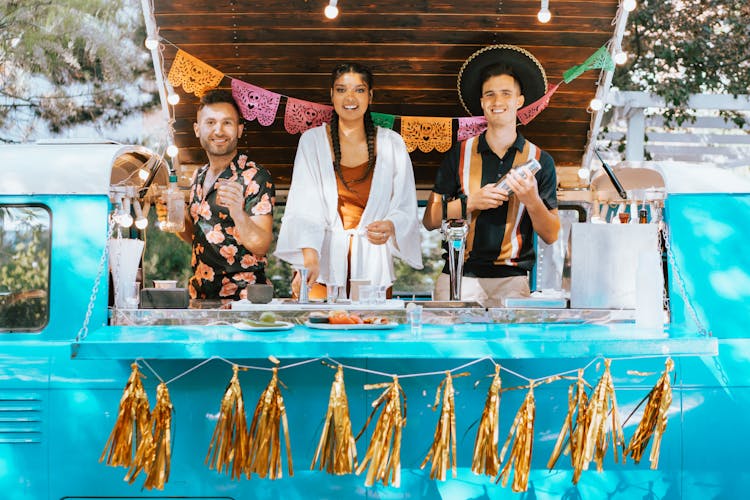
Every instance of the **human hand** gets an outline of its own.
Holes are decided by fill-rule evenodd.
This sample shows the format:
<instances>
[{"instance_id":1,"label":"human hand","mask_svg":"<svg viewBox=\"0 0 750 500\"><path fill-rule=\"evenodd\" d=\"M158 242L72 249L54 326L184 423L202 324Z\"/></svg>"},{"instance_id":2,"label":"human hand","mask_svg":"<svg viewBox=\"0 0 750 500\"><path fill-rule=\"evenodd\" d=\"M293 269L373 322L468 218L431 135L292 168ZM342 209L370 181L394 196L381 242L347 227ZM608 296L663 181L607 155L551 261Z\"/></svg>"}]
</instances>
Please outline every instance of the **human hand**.
<instances>
[{"instance_id":1,"label":"human hand","mask_svg":"<svg viewBox=\"0 0 750 500\"><path fill-rule=\"evenodd\" d=\"M476 210L486 210L496 208L498 207L508 200L508 193L503 189L497 186L493 183L489 183L482 187L479 191L470 194L467 198L467 212L472 212Z\"/></svg>"},{"instance_id":2,"label":"human hand","mask_svg":"<svg viewBox=\"0 0 750 500\"><path fill-rule=\"evenodd\" d=\"M243 211L244 207L244 188L240 183L223 179L219 179L217 182L217 192L216 201L218 205L226 207L229 211L233 219L237 213Z\"/></svg>"},{"instance_id":3,"label":"human hand","mask_svg":"<svg viewBox=\"0 0 750 500\"><path fill-rule=\"evenodd\" d=\"M518 198L521 203L528 205L538 197L538 191L536 179L528 167L523 167L516 169L512 169L508 174L506 180L508 186Z\"/></svg>"},{"instance_id":4,"label":"human hand","mask_svg":"<svg viewBox=\"0 0 750 500\"><path fill-rule=\"evenodd\" d=\"M392 221L388 220L379 220L381 221L376 221L369 224L365 227L367 239L371 244L378 245L385 244L391 237L395 237L395 228Z\"/></svg>"}]
</instances>

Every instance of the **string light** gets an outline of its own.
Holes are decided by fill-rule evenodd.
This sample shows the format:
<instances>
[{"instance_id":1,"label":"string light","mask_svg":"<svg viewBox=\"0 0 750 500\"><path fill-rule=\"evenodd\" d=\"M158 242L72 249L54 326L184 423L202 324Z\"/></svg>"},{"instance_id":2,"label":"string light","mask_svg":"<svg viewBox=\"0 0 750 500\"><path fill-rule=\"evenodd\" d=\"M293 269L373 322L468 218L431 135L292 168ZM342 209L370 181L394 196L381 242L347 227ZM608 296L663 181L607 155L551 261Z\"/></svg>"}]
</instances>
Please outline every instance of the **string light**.
<instances>
[{"instance_id":1,"label":"string light","mask_svg":"<svg viewBox=\"0 0 750 500\"><path fill-rule=\"evenodd\" d=\"M137 229L141 230L145 229L148 225L148 219L144 216L141 205L137 198L133 200L133 208L136 216L134 223Z\"/></svg>"},{"instance_id":2,"label":"string light","mask_svg":"<svg viewBox=\"0 0 750 500\"><path fill-rule=\"evenodd\" d=\"M538 19L541 23L548 23L551 19L551 13L549 10L549 0L541 0L541 7L537 15Z\"/></svg>"},{"instance_id":3,"label":"string light","mask_svg":"<svg viewBox=\"0 0 750 500\"><path fill-rule=\"evenodd\" d=\"M626 63L628 57L628 53L621 50L620 50L615 53L613 57L613 61L618 65L622 65Z\"/></svg>"},{"instance_id":4,"label":"string light","mask_svg":"<svg viewBox=\"0 0 750 500\"><path fill-rule=\"evenodd\" d=\"M131 198L125 197L120 201L118 201L117 206L115 213L114 219L117 224L124 228L128 228L133 225L134 220L130 212L131 208L130 199Z\"/></svg>"},{"instance_id":5,"label":"string light","mask_svg":"<svg viewBox=\"0 0 750 500\"><path fill-rule=\"evenodd\" d=\"M179 151L178 147L173 144L171 144L167 147L166 152L167 154L170 158L174 158L178 155Z\"/></svg>"},{"instance_id":6,"label":"string light","mask_svg":"<svg viewBox=\"0 0 750 500\"><path fill-rule=\"evenodd\" d=\"M580 168L577 173L579 178L583 180L588 181L590 178L590 170L587 168Z\"/></svg>"},{"instance_id":7,"label":"string light","mask_svg":"<svg viewBox=\"0 0 750 500\"><path fill-rule=\"evenodd\" d=\"M623 0L622 7L623 5L624 10L628 12L632 12L636 7L636 0Z\"/></svg>"},{"instance_id":8,"label":"string light","mask_svg":"<svg viewBox=\"0 0 750 500\"><path fill-rule=\"evenodd\" d=\"M169 93L167 97L167 102L171 105L175 105L179 103L180 101L180 97L178 94L174 93Z\"/></svg>"},{"instance_id":9,"label":"string light","mask_svg":"<svg viewBox=\"0 0 750 500\"><path fill-rule=\"evenodd\" d=\"M604 105L602 100L598 98L595 98L591 100L589 107L594 111L598 111L602 109Z\"/></svg>"},{"instance_id":10,"label":"string light","mask_svg":"<svg viewBox=\"0 0 750 500\"><path fill-rule=\"evenodd\" d=\"M329 19L334 19L339 15L339 10L337 7L337 0L329 0L329 4L325 7L324 12L325 17Z\"/></svg>"},{"instance_id":11,"label":"string light","mask_svg":"<svg viewBox=\"0 0 750 500\"><path fill-rule=\"evenodd\" d=\"M147 49L152 50L156 49L158 47L159 43L157 39L151 37L147 37L145 40L145 45Z\"/></svg>"}]
</instances>

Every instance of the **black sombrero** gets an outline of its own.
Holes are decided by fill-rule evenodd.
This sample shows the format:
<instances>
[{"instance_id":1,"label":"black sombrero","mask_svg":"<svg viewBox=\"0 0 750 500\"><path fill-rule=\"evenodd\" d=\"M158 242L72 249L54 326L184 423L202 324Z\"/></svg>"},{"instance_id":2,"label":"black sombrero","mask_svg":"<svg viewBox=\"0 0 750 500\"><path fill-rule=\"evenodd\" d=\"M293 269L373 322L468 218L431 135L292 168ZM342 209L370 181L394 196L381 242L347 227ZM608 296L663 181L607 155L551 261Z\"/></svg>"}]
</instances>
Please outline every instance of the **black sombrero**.
<instances>
[{"instance_id":1,"label":"black sombrero","mask_svg":"<svg viewBox=\"0 0 750 500\"><path fill-rule=\"evenodd\" d=\"M524 97L524 106L531 104L543 96L547 90L547 81L545 71L537 59L529 52L517 46L504 44L499 44L486 47L477 51L468 58L459 71L457 88L461 102L468 113L473 116L479 116L483 114L480 103L481 91L480 82L482 70L486 67L493 64L501 64L509 66L520 80Z\"/></svg>"}]
</instances>

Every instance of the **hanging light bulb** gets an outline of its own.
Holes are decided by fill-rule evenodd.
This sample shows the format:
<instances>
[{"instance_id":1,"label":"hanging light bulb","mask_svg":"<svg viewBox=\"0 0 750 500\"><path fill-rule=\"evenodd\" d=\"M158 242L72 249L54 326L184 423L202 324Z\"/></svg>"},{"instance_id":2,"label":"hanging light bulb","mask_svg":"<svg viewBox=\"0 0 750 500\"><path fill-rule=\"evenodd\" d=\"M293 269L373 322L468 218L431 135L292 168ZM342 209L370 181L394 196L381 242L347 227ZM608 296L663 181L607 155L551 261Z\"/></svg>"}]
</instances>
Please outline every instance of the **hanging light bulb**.
<instances>
[{"instance_id":1,"label":"hanging light bulb","mask_svg":"<svg viewBox=\"0 0 750 500\"><path fill-rule=\"evenodd\" d=\"M145 41L145 45L147 49L152 50L156 49L157 48L159 44L158 39L151 37L147 37Z\"/></svg>"},{"instance_id":2,"label":"hanging light bulb","mask_svg":"<svg viewBox=\"0 0 750 500\"><path fill-rule=\"evenodd\" d=\"M548 23L551 19L551 13L549 10L549 0L541 0L541 7L537 15L538 19L541 23Z\"/></svg>"},{"instance_id":3,"label":"hanging light bulb","mask_svg":"<svg viewBox=\"0 0 750 500\"><path fill-rule=\"evenodd\" d=\"M339 15L339 10L337 7L337 0L329 0L329 4L325 7L324 12L325 17L329 19L334 19Z\"/></svg>"},{"instance_id":4,"label":"hanging light bulb","mask_svg":"<svg viewBox=\"0 0 750 500\"><path fill-rule=\"evenodd\" d=\"M590 178L590 170L587 168L580 168L577 173L579 178L583 180L588 181Z\"/></svg>"},{"instance_id":5,"label":"hanging light bulb","mask_svg":"<svg viewBox=\"0 0 750 500\"><path fill-rule=\"evenodd\" d=\"M636 0L623 0L622 7L623 5L624 10L628 12L632 12L636 7Z\"/></svg>"},{"instance_id":6,"label":"hanging light bulb","mask_svg":"<svg viewBox=\"0 0 750 500\"><path fill-rule=\"evenodd\" d=\"M602 100L598 98L593 98L595 99L592 99L589 106L591 110L596 111L598 111L602 109L604 105Z\"/></svg>"},{"instance_id":7,"label":"hanging light bulb","mask_svg":"<svg viewBox=\"0 0 750 500\"><path fill-rule=\"evenodd\" d=\"M149 175L149 171L144 168L140 168L138 171L138 176L141 181L143 181L147 180Z\"/></svg>"},{"instance_id":8,"label":"hanging light bulb","mask_svg":"<svg viewBox=\"0 0 750 500\"><path fill-rule=\"evenodd\" d=\"M613 60L617 65L621 65L627 63L628 53L621 50L618 50L614 55Z\"/></svg>"},{"instance_id":9,"label":"hanging light bulb","mask_svg":"<svg viewBox=\"0 0 750 500\"><path fill-rule=\"evenodd\" d=\"M170 158L174 158L178 155L179 151L178 147L173 144L171 144L167 147L166 152L167 154Z\"/></svg>"},{"instance_id":10,"label":"hanging light bulb","mask_svg":"<svg viewBox=\"0 0 750 500\"><path fill-rule=\"evenodd\" d=\"M174 93L169 93L167 97L167 102L171 105L175 105L179 103L180 101L180 97L178 94Z\"/></svg>"},{"instance_id":11,"label":"hanging light bulb","mask_svg":"<svg viewBox=\"0 0 750 500\"><path fill-rule=\"evenodd\" d=\"M138 199L136 197L133 201L133 208L136 216L134 223L137 229L141 230L145 229L148 225L148 219L144 216L141 205Z\"/></svg>"},{"instance_id":12,"label":"hanging light bulb","mask_svg":"<svg viewBox=\"0 0 750 500\"><path fill-rule=\"evenodd\" d=\"M130 212L131 208L130 198L126 197L122 199L122 203L119 214L116 218L118 224L124 228L128 228L133 225L134 220Z\"/></svg>"}]
</instances>

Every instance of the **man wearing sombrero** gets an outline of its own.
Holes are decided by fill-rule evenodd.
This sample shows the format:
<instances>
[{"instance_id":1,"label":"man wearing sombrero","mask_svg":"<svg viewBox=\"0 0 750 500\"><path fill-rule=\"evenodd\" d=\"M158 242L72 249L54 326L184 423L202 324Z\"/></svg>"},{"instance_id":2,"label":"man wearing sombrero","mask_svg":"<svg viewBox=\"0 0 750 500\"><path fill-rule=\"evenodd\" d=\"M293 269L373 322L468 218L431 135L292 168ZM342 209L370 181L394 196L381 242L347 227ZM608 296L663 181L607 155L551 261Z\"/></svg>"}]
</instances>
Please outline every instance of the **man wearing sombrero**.
<instances>
[{"instance_id":1,"label":"man wearing sombrero","mask_svg":"<svg viewBox=\"0 0 750 500\"><path fill-rule=\"evenodd\" d=\"M551 156L524 138L516 129L516 114L518 110L542 97L546 92L547 84L545 72L535 57L526 50L510 45L493 45L480 50L467 59L459 72L458 81L459 96L465 109L474 116L483 114L487 121L487 130L481 134L456 144L446 155L437 173L435 184L427 206L423 222L428 230L440 228L443 215L443 197L447 198L447 219L467 219L469 224L462 278L461 300L475 300L488 307L502 306L505 297L529 296L528 274L535 262L533 232L550 244L557 239L560 226L557 210L555 166ZM447 261L436 283L434 300L448 300L450 285ZM526 168L510 171L531 158L537 158L542 168L534 175ZM512 194L494 184L509 171L508 182Z\"/></svg>"}]
</instances>

